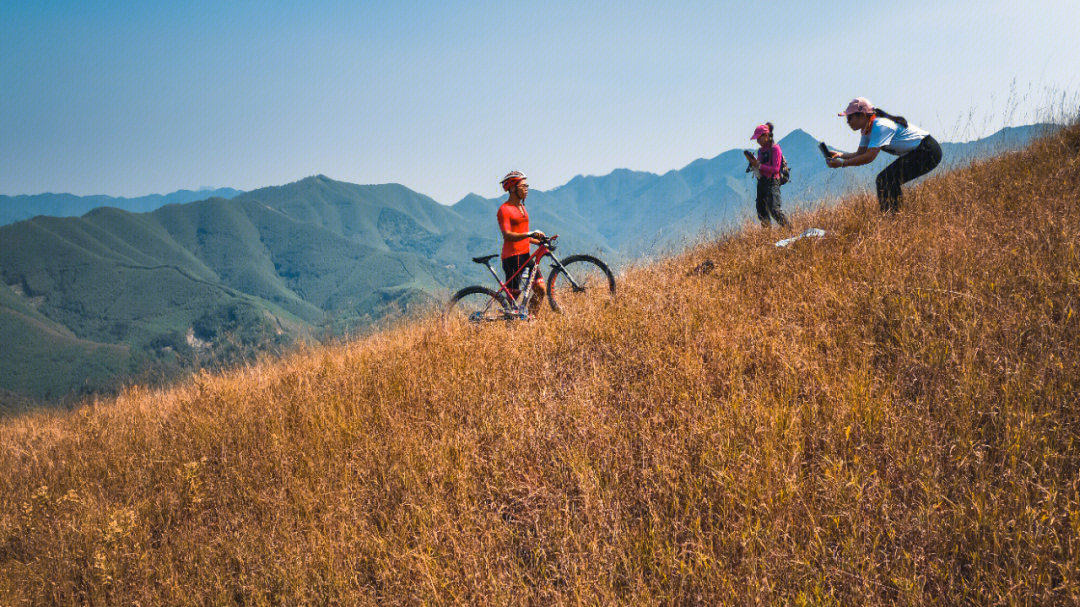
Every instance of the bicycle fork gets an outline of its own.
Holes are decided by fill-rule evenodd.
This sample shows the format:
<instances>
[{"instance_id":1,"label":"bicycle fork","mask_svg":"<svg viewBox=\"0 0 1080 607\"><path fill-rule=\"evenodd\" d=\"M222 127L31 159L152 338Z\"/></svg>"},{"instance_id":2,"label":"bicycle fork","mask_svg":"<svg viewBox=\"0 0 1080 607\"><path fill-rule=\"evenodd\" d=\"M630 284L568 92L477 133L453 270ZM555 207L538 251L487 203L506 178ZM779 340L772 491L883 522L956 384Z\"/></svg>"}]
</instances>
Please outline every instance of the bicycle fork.
<instances>
[{"instance_id":1,"label":"bicycle fork","mask_svg":"<svg viewBox=\"0 0 1080 607\"><path fill-rule=\"evenodd\" d=\"M574 292L582 292L584 289L574 278L569 271L554 254L549 254L553 263L553 269L557 267L569 282Z\"/></svg>"}]
</instances>

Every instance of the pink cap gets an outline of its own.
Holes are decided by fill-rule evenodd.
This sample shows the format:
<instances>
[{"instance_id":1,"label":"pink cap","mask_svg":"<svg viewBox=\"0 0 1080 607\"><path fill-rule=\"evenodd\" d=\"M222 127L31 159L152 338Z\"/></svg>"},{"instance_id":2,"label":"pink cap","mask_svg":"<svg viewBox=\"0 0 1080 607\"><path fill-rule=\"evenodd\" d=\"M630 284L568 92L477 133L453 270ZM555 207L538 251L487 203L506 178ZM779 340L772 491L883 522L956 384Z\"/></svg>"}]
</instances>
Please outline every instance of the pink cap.
<instances>
[{"instance_id":1,"label":"pink cap","mask_svg":"<svg viewBox=\"0 0 1080 607\"><path fill-rule=\"evenodd\" d=\"M765 124L761 124L756 127L753 135L750 140L756 140L761 136L770 132L769 126Z\"/></svg>"},{"instance_id":2,"label":"pink cap","mask_svg":"<svg viewBox=\"0 0 1080 607\"><path fill-rule=\"evenodd\" d=\"M861 97L857 97L850 102L845 110L837 115L840 116L844 116L857 113L864 113L869 114L874 112L874 107L868 99Z\"/></svg>"}]
</instances>

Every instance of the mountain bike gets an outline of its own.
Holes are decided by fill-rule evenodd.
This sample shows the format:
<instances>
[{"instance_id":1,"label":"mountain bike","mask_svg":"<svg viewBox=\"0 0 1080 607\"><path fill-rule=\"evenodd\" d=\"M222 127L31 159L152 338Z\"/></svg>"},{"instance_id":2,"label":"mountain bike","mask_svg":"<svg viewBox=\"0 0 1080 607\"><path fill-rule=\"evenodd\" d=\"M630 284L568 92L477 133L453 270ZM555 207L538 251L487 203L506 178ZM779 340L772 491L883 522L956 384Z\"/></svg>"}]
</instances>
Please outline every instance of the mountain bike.
<instances>
[{"instance_id":1,"label":"mountain bike","mask_svg":"<svg viewBox=\"0 0 1080 607\"><path fill-rule=\"evenodd\" d=\"M473 262L484 265L500 287L496 290L477 285L465 287L453 295L447 308L450 315L460 315L472 322L524 319L529 318L528 306L529 300L534 294L533 286L537 276L528 276L530 265L534 265L533 272L540 272L540 261L547 256L551 262L547 291L548 302L554 312L565 312L572 309L590 293L602 293L614 298L615 290L615 280L611 271L604 262L590 255L573 255L561 261L555 254L557 234L541 240L537 249L514 275L504 283L489 262L499 254L471 258ZM507 285L522 274L524 286L516 295Z\"/></svg>"}]
</instances>

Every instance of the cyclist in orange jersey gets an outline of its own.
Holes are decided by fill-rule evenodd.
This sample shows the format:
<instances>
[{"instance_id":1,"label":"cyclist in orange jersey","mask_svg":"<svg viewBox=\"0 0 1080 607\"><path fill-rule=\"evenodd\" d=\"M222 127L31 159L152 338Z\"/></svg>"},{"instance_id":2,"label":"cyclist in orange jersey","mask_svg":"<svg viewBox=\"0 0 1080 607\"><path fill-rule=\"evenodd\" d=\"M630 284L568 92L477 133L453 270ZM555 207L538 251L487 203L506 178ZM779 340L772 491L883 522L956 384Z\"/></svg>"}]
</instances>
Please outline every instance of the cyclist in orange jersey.
<instances>
[{"instance_id":1,"label":"cyclist in orange jersey","mask_svg":"<svg viewBox=\"0 0 1080 607\"><path fill-rule=\"evenodd\" d=\"M521 286L521 274L514 276L526 261L531 269L534 293L529 302L530 311L533 315L537 313L545 295L545 285L539 269L534 262L528 262L530 251L530 244L539 244L545 235L542 231L529 229L529 220L525 202L529 189L526 176L519 171L510 171L501 182L503 189L509 194L509 198L497 210L497 219L503 238L501 259L509 290L517 297Z\"/></svg>"}]
</instances>

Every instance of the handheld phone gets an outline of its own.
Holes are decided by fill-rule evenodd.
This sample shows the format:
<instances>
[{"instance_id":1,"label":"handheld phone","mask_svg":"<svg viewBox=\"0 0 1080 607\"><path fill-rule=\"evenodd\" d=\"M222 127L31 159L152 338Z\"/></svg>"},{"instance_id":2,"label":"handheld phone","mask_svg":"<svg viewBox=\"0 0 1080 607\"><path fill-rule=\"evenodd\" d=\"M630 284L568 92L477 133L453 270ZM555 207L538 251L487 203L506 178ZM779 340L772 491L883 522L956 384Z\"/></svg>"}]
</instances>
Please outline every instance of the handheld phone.
<instances>
[{"instance_id":1,"label":"handheld phone","mask_svg":"<svg viewBox=\"0 0 1080 607\"><path fill-rule=\"evenodd\" d=\"M748 164L744 172L749 173L753 170L753 164L754 156L752 152L746 150L742 150L744 155L748 161Z\"/></svg>"},{"instance_id":2,"label":"handheld phone","mask_svg":"<svg viewBox=\"0 0 1080 607\"><path fill-rule=\"evenodd\" d=\"M827 145L823 142L819 142L818 147L825 159L827 160L831 158L831 153L829 150Z\"/></svg>"}]
</instances>

